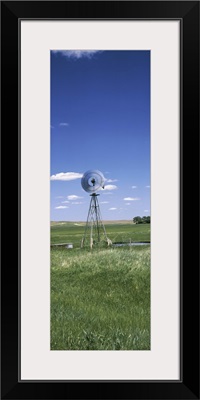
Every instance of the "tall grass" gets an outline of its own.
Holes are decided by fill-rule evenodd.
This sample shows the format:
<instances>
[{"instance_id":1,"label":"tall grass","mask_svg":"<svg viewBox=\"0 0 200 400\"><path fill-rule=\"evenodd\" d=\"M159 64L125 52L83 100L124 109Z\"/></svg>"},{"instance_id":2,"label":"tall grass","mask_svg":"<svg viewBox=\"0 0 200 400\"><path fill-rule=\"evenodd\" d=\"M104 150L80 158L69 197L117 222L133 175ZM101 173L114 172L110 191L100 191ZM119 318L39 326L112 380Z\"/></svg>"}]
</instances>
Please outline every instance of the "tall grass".
<instances>
[{"instance_id":1,"label":"tall grass","mask_svg":"<svg viewBox=\"0 0 200 400\"><path fill-rule=\"evenodd\" d=\"M51 350L150 350L150 247L132 247L121 248L93 249L92 251L76 249L72 250L52 248L51 253Z\"/></svg>"}]
</instances>

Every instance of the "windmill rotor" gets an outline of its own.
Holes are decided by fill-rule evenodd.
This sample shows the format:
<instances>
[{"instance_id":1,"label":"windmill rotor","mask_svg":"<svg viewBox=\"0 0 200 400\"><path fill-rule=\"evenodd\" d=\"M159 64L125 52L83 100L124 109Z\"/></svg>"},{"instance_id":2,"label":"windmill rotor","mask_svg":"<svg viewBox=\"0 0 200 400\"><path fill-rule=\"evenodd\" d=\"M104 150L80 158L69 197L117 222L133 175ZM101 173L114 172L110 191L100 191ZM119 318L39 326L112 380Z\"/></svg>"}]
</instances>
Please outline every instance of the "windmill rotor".
<instances>
[{"instance_id":1,"label":"windmill rotor","mask_svg":"<svg viewBox=\"0 0 200 400\"><path fill-rule=\"evenodd\" d=\"M82 187L86 192L91 193L95 193L95 192L104 188L105 180L105 179L102 173L98 170L89 170L85 172L81 180L81 183Z\"/></svg>"}]
</instances>

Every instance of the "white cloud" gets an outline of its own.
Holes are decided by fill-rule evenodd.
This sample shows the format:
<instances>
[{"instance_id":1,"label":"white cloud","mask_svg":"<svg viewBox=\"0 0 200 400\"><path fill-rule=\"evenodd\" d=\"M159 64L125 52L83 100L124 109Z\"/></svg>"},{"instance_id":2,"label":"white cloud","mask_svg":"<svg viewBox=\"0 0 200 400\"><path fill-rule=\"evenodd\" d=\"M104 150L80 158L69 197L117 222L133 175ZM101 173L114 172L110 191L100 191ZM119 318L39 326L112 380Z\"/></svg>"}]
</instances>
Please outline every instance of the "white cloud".
<instances>
[{"instance_id":1,"label":"white cloud","mask_svg":"<svg viewBox=\"0 0 200 400\"><path fill-rule=\"evenodd\" d=\"M50 179L52 180L56 180L67 181L74 180L80 178L82 178L83 174L82 173L70 172L62 172L51 176Z\"/></svg>"},{"instance_id":2,"label":"white cloud","mask_svg":"<svg viewBox=\"0 0 200 400\"><path fill-rule=\"evenodd\" d=\"M75 205L83 204L83 202L72 202L72 204L77 204Z\"/></svg>"},{"instance_id":3,"label":"white cloud","mask_svg":"<svg viewBox=\"0 0 200 400\"><path fill-rule=\"evenodd\" d=\"M138 198L127 197L123 199L126 201L136 201L141 199Z\"/></svg>"},{"instance_id":4,"label":"white cloud","mask_svg":"<svg viewBox=\"0 0 200 400\"><path fill-rule=\"evenodd\" d=\"M101 51L93 50L74 50L60 51L54 50L53 53L58 53L65 57L70 58L76 59L85 58L91 59L93 55L100 52Z\"/></svg>"},{"instance_id":5,"label":"white cloud","mask_svg":"<svg viewBox=\"0 0 200 400\"><path fill-rule=\"evenodd\" d=\"M144 212L149 212L149 210L144 210Z\"/></svg>"},{"instance_id":6,"label":"white cloud","mask_svg":"<svg viewBox=\"0 0 200 400\"><path fill-rule=\"evenodd\" d=\"M70 125L66 122L62 122L58 124L60 125L58 126L65 127Z\"/></svg>"},{"instance_id":7,"label":"white cloud","mask_svg":"<svg viewBox=\"0 0 200 400\"><path fill-rule=\"evenodd\" d=\"M125 203L125 205L130 205L132 203Z\"/></svg>"},{"instance_id":8,"label":"white cloud","mask_svg":"<svg viewBox=\"0 0 200 400\"><path fill-rule=\"evenodd\" d=\"M55 207L55 209L65 209L70 207L67 206L59 206Z\"/></svg>"},{"instance_id":9,"label":"white cloud","mask_svg":"<svg viewBox=\"0 0 200 400\"><path fill-rule=\"evenodd\" d=\"M75 195L70 195L66 197L69 199L67 200L75 200L83 198L82 197Z\"/></svg>"},{"instance_id":10,"label":"white cloud","mask_svg":"<svg viewBox=\"0 0 200 400\"><path fill-rule=\"evenodd\" d=\"M62 201L62 203L69 203L69 201L67 199L66 201Z\"/></svg>"},{"instance_id":11,"label":"white cloud","mask_svg":"<svg viewBox=\"0 0 200 400\"><path fill-rule=\"evenodd\" d=\"M108 204L110 202L106 201L102 201L102 202L99 203L101 204Z\"/></svg>"},{"instance_id":12,"label":"white cloud","mask_svg":"<svg viewBox=\"0 0 200 400\"><path fill-rule=\"evenodd\" d=\"M132 189L136 189L138 187L136 186L132 186Z\"/></svg>"},{"instance_id":13,"label":"white cloud","mask_svg":"<svg viewBox=\"0 0 200 400\"><path fill-rule=\"evenodd\" d=\"M106 182L111 183L119 181L116 179L106 179Z\"/></svg>"},{"instance_id":14,"label":"white cloud","mask_svg":"<svg viewBox=\"0 0 200 400\"><path fill-rule=\"evenodd\" d=\"M110 210L116 210L118 208L112 207L110 208L108 209Z\"/></svg>"},{"instance_id":15,"label":"white cloud","mask_svg":"<svg viewBox=\"0 0 200 400\"><path fill-rule=\"evenodd\" d=\"M104 189L101 190L113 190L117 189L117 186L115 185L106 185L105 184Z\"/></svg>"},{"instance_id":16,"label":"white cloud","mask_svg":"<svg viewBox=\"0 0 200 400\"><path fill-rule=\"evenodd\" d=\"M150 188L150 186L146 186L146 188Z\"/></svg>"}]
</instances>

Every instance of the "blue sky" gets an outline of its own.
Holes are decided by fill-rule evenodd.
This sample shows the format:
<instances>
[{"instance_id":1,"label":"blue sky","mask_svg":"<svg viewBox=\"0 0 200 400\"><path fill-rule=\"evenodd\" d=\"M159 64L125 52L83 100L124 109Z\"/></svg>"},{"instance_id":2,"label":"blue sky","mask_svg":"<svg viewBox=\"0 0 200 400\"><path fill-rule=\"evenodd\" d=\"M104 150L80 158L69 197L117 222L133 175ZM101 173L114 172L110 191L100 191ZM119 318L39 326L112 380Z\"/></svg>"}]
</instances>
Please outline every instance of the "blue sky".
<instances>
[{"instance_id":1,"label":"blue sky","mask_svg":"<svg viewBox=\"0 0 200 400\"><path fill-rule=\"evenodd\" d=\"M150 51L51 51L51 216L51 221L86 221L91 196L81 188L81 177L84 172L90 169L98 169L103 173L106 179L105 189L100 191L99 201L103 220L131 220L136 216L150 215Z\"/></svg>"}]
</instances>

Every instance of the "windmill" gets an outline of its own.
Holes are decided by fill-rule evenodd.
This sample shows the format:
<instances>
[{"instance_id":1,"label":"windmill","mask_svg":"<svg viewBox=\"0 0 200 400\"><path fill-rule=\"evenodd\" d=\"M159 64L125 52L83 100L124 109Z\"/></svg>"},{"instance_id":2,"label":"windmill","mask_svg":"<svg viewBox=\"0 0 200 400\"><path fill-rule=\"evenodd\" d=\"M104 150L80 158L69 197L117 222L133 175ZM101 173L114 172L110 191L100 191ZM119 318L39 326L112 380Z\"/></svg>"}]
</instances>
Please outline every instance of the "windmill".
<instances>
[{"instance_id":1,"label":"windmill","mask_svg":"<svg viewBox=\"0 0 200 400\"><path fill-rule=\"evenodd\" d=\"M104 189L105 179L103 175L100 171L96 170L90 170L85 172L81 180L82 187L86 192L90 193L91 198L84 234L81 243L81 249L85 245L88 238L89 240L90 247L92 250L93 245L98 244L103 240L107 241L107 246L112 244L111 240L107 236L106 231L102 220L98 198L99 194L95 193L99 190Z\"/></svg>"}]
</instances>

